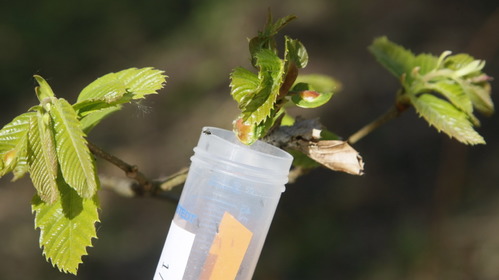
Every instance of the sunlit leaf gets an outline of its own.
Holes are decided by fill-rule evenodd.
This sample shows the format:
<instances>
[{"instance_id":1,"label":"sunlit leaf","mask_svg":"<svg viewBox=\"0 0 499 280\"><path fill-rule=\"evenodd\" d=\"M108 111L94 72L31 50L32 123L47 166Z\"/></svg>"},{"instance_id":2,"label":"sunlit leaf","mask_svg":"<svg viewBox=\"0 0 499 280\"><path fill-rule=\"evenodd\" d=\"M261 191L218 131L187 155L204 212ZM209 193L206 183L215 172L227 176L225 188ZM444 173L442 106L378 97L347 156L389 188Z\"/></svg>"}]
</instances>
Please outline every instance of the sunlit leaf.
<instances>
[{"instance_id":1,"label":"sunlit leaf","mask_svg":"<svg viewBox=\"0 0 499 280\"><path fill-rule=\"evenodd\" d=\"M444 60L444 67L453 70L457 70L462 68L470 63L475 60L472 56L471 56L467 54L461 53L459 54L447 56Z\"/></svg>"},{"instance_id":2,"label":"sunlit leaf","mask_svg":"<svg viewBox=\"0 0 499 280\"><path fill-rule=\"evenodd\" d=\"M277 53L276 43L274 37L277 33L291 21L297 17L292 15L281 18L274 22L270 13L263 31L259 32L258 36L252 38L249 42L249 49L251 56L252 60L252 64L256 67L256 54L260 52L263 49L269 50L275 53Z\"/></svg>"},{"instance_id":3,"label":"sunlit leaf","mask_svg":"<svg viewBox=\"0 0 499 280\"><path fill-rule=\"evenodd\" d=\"M481 85L473 84L468 82L464 82L461 84L464 91L468 96L476 109L480 112L488 116L494 113L494 106L493 102L491 98L491 87L489 83L484 83Z\"/></svg>"},{"instance_id":4,"label":"sunlit leaf","mask_svg":"<svg viewBox=\"0 0 499 280\"><path fill-rule=\"evenodd\" d=\"M282 82L284 72L283 61L272 52L267 50L263 50L257 54L257 65L259 69L258 77L260 82L258 89L254 95L244 108L241 108L245 119L247 122L258 124L265 120L270 114L273 108L279 94L279 89Z\"/></svg>"},{"instance_id":5,"label":"sunlit leaf","mask_svg":"<svg viewBox=\"0 0 499 280\"><path fill-rule=\"evenodd\" d=\"M303 68L307 66L308 60L309 59L308 54L304 46L299 40L293 39L290 38L286 36L285 39L285 55L284 55L286 62L291 62L295 64L297 68Z\"/></svg>"},{"instance_id":6,"label":"sunlit leaf","mask_svg":"<svg viewBox=\"0 0 499 280\"><path fill-rule=\"evenodd\" d=\"M149 94L154 94L163 87L166 77L163 71L148 67L139 69L135 68L131 68L114 73L110 73L99 78L83 89L79 95L77 102L90 99L96 99L105 100L111 102L115 102L124 95L126 91L128 91L133 94L133 99L139 99Z\"/></svg>"},{"instance_id":7,"label":"sunlit leaf","mask_svg":"<svg viewBox=\"0 0 499 280\"><path fill-rule=\"evenodd\" d=\"M479 121L473 113L474 108L488 116L495 110L490 95L490 77L481 72L485 65L485 61L477 60L466 54L450 55L451 51L445 51L438 57L428 54L422 54L415 56L411 52L396 44L391 42L385 36L375 40L369 48L379 62L396 76L400 78L403 89L397 94L397 103L404 105L412 104L420 115L436 128L461 142L468 144L481 144L485 143L484 139L473 129L473 125L479 125Z\"/></svg>"},{"instance_id":8,"label":"sunlit leaf","mask_svg":"<svg viewBox=\"0 0 499 280\"><path fill-rule=\"evenodd\" d=\"M77 101L75 105L83 101L92 100L96 100L103 101L107 103L112 103L118 101L126 92L127 88L123 81L119 80L116 76L116 73L110 73L99 78L84 88L79 95Z\"/></svg>"},{"instance_id":9,"label":"sunlit leaf","mask_svg":"<svg viewBox=\"0 0 499 280\"><path fill-rule=\"evenodd\" d=\"M292 102L296 105L303 108L315 108L323 105L328 102L334 93L333 91L342 86L337 81L330 77L323 75L312 74L314 75L302 75L298 76L296 83L291 90L292 93L291 98Z\"/></svg>"},{"instance_id":10,"label":"sunlit leaf","mask_svg":"<svg viewBox=\"0 0 499 280\"><path fill-rule=\"evenodd\" d=\"M54 125L56 145L56 150L62 174L65 180L70 186L76 190L79 195L85 198L89 198L93 196L98 188L98 184L96 176L95 165L87 146L87 142L84 137L84 133L81 128L76 113L73 108L65 99L52 99L53 106L50 112Z\"/></svg>"},{"instance_id":11,"label":"sunlit leaf","mask_svg":"<svg viewBox=\"0 0 499 280\"><path fill-rule=\"evenodd\" d=\"M239 116L233 123L233 129L236 135L241 142L247 145L249 145L255 142L258 138L255 132L255 130L256 124L251 123L244 120L242 116Z\"/></svg>"},{"instance_id":12,"label":"sunlit leaf","mask_svg":"<svg viewBox=\"0 0 499 280\"><path fill-rule=\"evenodd\" d=\"M73 107L84 124L82 126L85 132L88 132L104 118L113 113L121 109L121 104L128 103L133 100L144 98L146 95L158 93L156 92L162 88L166 80L166 77L161 70L157 70L152 68L131 68L118 72L108 74L97 79L82 90L78 98L77 102Z\"/></svg>"},{"instance_id":13,"label":"sunlit leaf","mask_svg":"<svg viewBox=\"0 0 499 280\"><path fill-rule=\"evenodd\" d=\"M453 74L458 77L462 77L470 75L477 74L482 70L485 65L485 61L479 60L473 60L473 61L456 70Z\"/></svg>"},{"instance_id":14,"label":"sunlit leaf","mask_svg":"<svg viewBox=\"0 0 499 280\"><path fill-rule=\"evenodd\" d=\"M260 81L257 75L252 72L241 67L239 67L234 69L230 76L231 77L231 81L230 85L231 89L231 94L234 99L238 104L240 108L244 108L255 94L258 88Z\"/></svg>"},{"instance_id":15,"label":"sunlit leaf","mask_svg":"<svg viewBox=\"0 0 499 280\"><path fill-rule=\"evenodd\" d=\"M31 118L36 116L36 113L32 112L28 112L20 115L4 126L0 131L0 177L12 171L18 171L15 174L14 180L23 176L27 170L27 154L28 134Z\"/></svg>"},{"instance_id":16,"label":"sunlit leaf","mask_svg":"<svg viewBox=\"0 0 499 280\"><path fill-rule=\"evenodd\" d=\"M118 107L123 103L125 103L131 101L131 95L125 94L128 98L127 98L123 96L125 98L121 98L119 102L110 102L102 100L96 99L85 100L81 102L79 102L73 105L74 110L77 112L78 116L82 119L86 117L88 115L95 112L110 108L111 107Z\"/></svg>"},{"instance_id":17,"label":"sunlit leaf","mask_svg":"<svg viewBox=\"0 0 499 280\"><path fill-rule=\"evenodd\" d=\"M90 114L81 119L80 122L81 127L85 134L87 134L102 120L109 115L115 112L120 110L122 107L121 105L117 105L115 106L114 106L103 109L96 111L94 111Z\"/></svg>"},{"instance_id":18,"label":"sunlit leaf","mask_svg":"<svg viewBox=\"0 0 499 280\"><path fill-rule=\"evenodd\" d=\"M438 131L442 131L451 137L455 138L462 143L474 145L475 144L485 144L483 137L478 134L473 128L473 126L466 113L458 109L448 102L437 97L431 94L423 94L419 96L415 96L411 95L411 101L419 115L426 119L428 123L434 126Z\"/></svg>"},{"instance_id":19,"label":"sunlit leaf","mask_svg":"<svg viewBox=\"0 0 499 280\"><path fill-rule=\"evenodd\" d=\"M273 111L271 112L271 116L264 121L258 124L245 121L243 116L239 116L233 123L233 129L236 135L241 142L247 145L251 145L257 140L265 136L272 127L277 124L276 122L278 119L281 120L285 113L284 110L279 110L277 113Z\"/></svg>"},{"instance_id":20,"label":"sunlit leaf","mask_svg":"<svg viewBox=\"0 0 499 280\"><path fill-rule=\"evenodd\" d=\"M25 153L24 155L18 158L18 160L17 164L13 170L12 171L13 177L11 181L16 181L19 179L23 178L26 173L28 173L29 169L27 160L27 156Z\"/></svg>"},{"instance_id":21,"label":"sunlit leaf","mask_svg":"<svg viewBox=\"0 0 499 280\"><path fill-rule=\"evenodd\" d=\"M101 121L106 117L112 113L116 112L122 108L122 103L129 102L131 99L132 95L126 92L119 101L109 103L103 100L93 99L87 100L77 103L73 105L74 110L76 111L80 119L80 123L83 131L87 134Z\"/></svg>"},{"instance_id":22,"label":"sunlit leaf","mask_svg":"<svg viewBox=\"0 0 499 280\"><path fill-rule=\"evenodd\" d=\"M157 94L157 91L163 88L163 87L166 82L166 76L164 75L164 71L155 69L150 67L137 69L138 68L132 68L118 72L116 74L117 79L123 81L125 85L129 92L133 93L133 99L141 99L150 94Z\"/></svg>"},{"instance_id":23,"label":"sunlit leaf","mask_svg":"<svg viewBox=\"0 0 499 280\"><path fill-rule=\"evenodd\" d=\"M428 54L420 54L416 56L412 62L412 65L410 64L407 65L408 69L406 69L412 71L413 69L417 67L418 71L417 70L417 74L422 75L424 75L433 70L437 68L438 62L438 58L432 55Z\"/></svg>"},{"instance_id":24,"label":"sunlit leaf","mask_svg":"<svg viewBox=\"0 0 499 280\"><path fill-rule=\"evenodd\" d=\"M369 48L371 52L382 66L383 66L388 70L395 76L399 78L405 73L412 71L414 64L415 55L412 52L396 44L391 42L385 37L376 38Z\"/></svg>"},{"instance_id":25,"label":"sunlit leaf","mask_svg":"<svg viewBox=\"0 0 499 280\"><path fill-rule=\"evenodd\" d=\"M51 123L45 123L43 114L41 112L37 112L37 116L32 118L30 126L28 146L28 161L30 176L34 186L42 200L50 204L54 202L59 196L56 179L58 171L58 165ZM51 122L50 118L45 119Z\"/></svg>"},{"instance_id":26,"label":"sunlit leaf","mask_svg":"<svg viewBox=\"0 0 499 280\"><path fill-rule=\"evenodd\" d=\"M273 125L277 125L281 124L277 121L281 119L281 115L284 114L284 110L279 110L275 108L271 110L270 117L266 119L262 122L257 124L255 127L255 133L256 137L255 140L263 138L269 131L271 129L275 126ZM278 110L277 112L275 111Z\"/></svg>"},{"instance_id":27,"label":"sunlit leaf","mask_svg":"<svg viewBox=\"0 0 499 280\"><path fill-rule=\"evenodd\" d=\"M315 108L323 105L329 101L333 94L332 92L319 92L317 91L307 83L297 83L292 89L293 94L291 98L292 102L299 107L306 108Z\"/></svg>"},{"instance_id":28,"label":"sunlit leaf","mask_svg":"<svg viewBox=\"0 0 499 280\"><path fill-rule=\"evenodd\" d=\"M264 32L266 36L274 36L283 28L290 22L295 19L296 19L296 16L292 15L290 15L280 18L274 22L272 22L272 19L269 14L269 20L266 27Z\"/></svg>"},{"instance_id":29,"label":"sunlit leaf","mask_svg":"<svg viewBox=\"0 0 499 280\"><path fill-rule=\"evenodd\" d=\"M295 84L301 83L305 83L310 85L314 89L320 92L337 92L341 90L341 83L335 79L329 76L317 74L309 74L307 75L299 75L296 80Z\"/></svg>"},{"instance_id":30,"label":"sunlit leaf","mask_svg":"<svg viewBox=\"0 0 499 280\"><path fill-rule=\"evenodd\" d=\"M39 85L39 86L35 88L35 91L40 102L44 103L44 100L49 99L55 96L51 88L44 78L38 75L34 75L35 80L36 80Z\"/></svg>"},{"instance_id":31,"label":"sunlit leaf","mask_svg":"<svg viewBox=\"0 0 499 280\"><path fill-rule=\"evenodd\" d=\"M96 196L88 199L81 198L76 192L63 181L58 182L61 197L52 204L46 203L36 195L32 202L32 210L35 214L35 228L40 228L40 247L43 247L43 253L48 260L62 272L76 274L79 264L82 263L82 256L87 255L86 247L92 247L92 238L97 238L96 233L95 224L99 222L98 211L98 201Z\"/></svg>"},{"instance_id":32,"label":"sunlit leaf","mask_svg":"<svg viewBox=\"0 0 499 280\"><path fill-rule=\"evenodd\" d=\"M443 95L447 99L455 106L469 115L472 115L473 109L473 105L467 94L463 90L463 88L453 80L446 79L433 83L425 83L425 90L432 90L437 92Z\"/></svg>"},{"instance_id":33,"label":"sunlit leaf","mask_svg":"<svg viewBox=\"0 0 499 280\"><path fill-rule=\"evenodd\" d=\"M494 105L490 95L491 95L491 88L489 82L492 78L481 72L485 62L478 60L476 60L471 56L467 54L455 54L457 55L448 56L444 61L444 65L449 69L456 71L452 75L453 77L467 95L475 108L480 112L486 115L491 115L494 111ZM464 73L467 77L461 77Z\"/></svg>"}]
</instances>

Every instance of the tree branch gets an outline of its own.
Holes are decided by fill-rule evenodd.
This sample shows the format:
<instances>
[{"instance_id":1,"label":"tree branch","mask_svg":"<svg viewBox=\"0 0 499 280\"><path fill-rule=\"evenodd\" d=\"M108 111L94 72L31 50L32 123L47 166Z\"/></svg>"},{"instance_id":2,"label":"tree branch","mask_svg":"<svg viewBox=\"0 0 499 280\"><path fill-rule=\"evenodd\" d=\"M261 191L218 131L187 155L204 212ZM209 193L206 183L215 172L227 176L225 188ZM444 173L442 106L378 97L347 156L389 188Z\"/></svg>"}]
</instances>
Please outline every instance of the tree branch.
<instances>
[{"instance_id":1,"label":"tree branch","mask_svg":"<svg viewBox=\"0 0 499 280\"><path fill-rule=\"evenodd\" d=\"M113 164L124 171L127 177L136 181L137 181L139 187L133 190L136 195L143 195L152 191L152 183L144 174L139 171L137 166L131 165L101 149L101 148L90 142L88 142L88 146L91 152L95 155Z\"/></svg>"},{"instance_id":2,"label":"tree branch","mask_svg":"<svg viewBox=\"0 0 499 280\"><path fill-rule=\"evenodd\" d=\"M104 175L99 175L100 183L102 188L112 191L117 194L124 197L131 198L142 196L146 193L141 186L137 182L127 178L115 177ZM161 183L160 182L152 181L153 189L155 188L158 190L155 192L150 194L151 196L164 199L170 201L168 202L177 203L179 199L178 195L174 194L169 190L163 192L160 187Z\"/></svg>"},{"instance_id":3,"label":"tree branch","mask_svg":"<svg viewBox=\"0 0 499 280\"><path fill-rule=\"evenodd\" d=\"M284 149L291 149L299 151L326 167L333 170L358 175L363 175L363 162L361 156L346 141L334 140L320 140L320 136L323 126L318 119L306 120L298 118L293 126L283 126L277 127L267 136L262 140L268 143ZM94 144L89 142L88 145L91 152L95 155L115 165L124 171L126 175L130 180L123 178L117 178L100 175L100 179L102 188L111 190L120 195L127 197L135 197L147 195L166 199L173 202L178 202L178 197L171 193L172 189L185 183L187 176L188 168L183 168L177 172L167 177L153 180L149 179L134 165L129 164L103 150ZM299 166L290 171L289 178L289 183L295 182L297 178L307 173L311 169Z\"/></svg>"},{"instance_id":4,"label":"tree branch","mask_svg":"<svg viewBox=\"0 0 499 280\"><path fill-rule=\"evenodd\" d=\"M134 165L129 164L113 155L110 154L94 144L88 141L88 147L93 154L111 163L124 171L126 175L130 180L102 175L99 176L102 188L112 190L118 194L127 197L134 197L148 195L164 198L173 202L178 202L178 198L169 192L175 187L181 185L185 182L187 176L188 168L183 168L177 172L165 178L161 179L150 180Z\"/></svg>"},{"instance_id":5,"label":"tree branch","mask_svg":"<svg viewBox=\"0 0 499 280\"><path fill-rule=\"evenodd\" d=\"M382 115L373 121L363 127L348 138L347 143L354 144L387 122L397 117L404 111L409 107L407 106L399 106L395 105Z\"/></svg>"}]
</instances>

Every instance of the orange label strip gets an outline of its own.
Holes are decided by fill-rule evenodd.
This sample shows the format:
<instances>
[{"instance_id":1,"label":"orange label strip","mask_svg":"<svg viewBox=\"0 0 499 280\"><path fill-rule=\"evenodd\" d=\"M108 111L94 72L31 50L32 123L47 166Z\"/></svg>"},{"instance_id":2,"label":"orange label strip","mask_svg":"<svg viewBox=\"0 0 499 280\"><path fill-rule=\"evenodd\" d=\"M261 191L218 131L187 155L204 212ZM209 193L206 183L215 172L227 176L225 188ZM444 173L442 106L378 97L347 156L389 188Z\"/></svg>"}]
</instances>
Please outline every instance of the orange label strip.
<instances>
[{"instance_id":1,"label":"orange label strip","mask_svg":"<svg viewBox=\"0 0 499 280\"><path fill-rule=\"evenodd\" d=\"M249 230L230 214L225 212L220 224L217 235L216 235L209 252L209 255L205 263L200 279L205 280L235 279L240 266L250 243L253 233Z\"/></svg>"}]
</instances>

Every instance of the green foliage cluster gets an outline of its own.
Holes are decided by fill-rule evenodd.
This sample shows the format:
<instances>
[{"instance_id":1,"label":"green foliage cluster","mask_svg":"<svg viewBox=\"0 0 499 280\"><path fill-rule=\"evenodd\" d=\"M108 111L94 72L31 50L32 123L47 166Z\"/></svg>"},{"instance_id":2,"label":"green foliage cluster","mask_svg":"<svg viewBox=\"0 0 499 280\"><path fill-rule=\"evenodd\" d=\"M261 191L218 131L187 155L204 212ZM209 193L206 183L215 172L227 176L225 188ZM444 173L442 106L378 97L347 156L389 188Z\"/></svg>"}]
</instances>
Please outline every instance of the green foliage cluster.
<instances>
[{"instance_id":1,"label":"green foliage cluster","mask_svg":"<svg viewBox=\"0 0 499 280\"><path fill-rule=\"evenodd\" d=\"M399 79L402 87L397 96L397 106L402 108L411 105L416 109L417 113L438 130L443 132L465 144L485 144L485 139L474 130L473 126L478 126L480 123L474 114L474 109L486 115L491 115L494 111L494 106L491 97L490 77L481 71L485 65L485 61L475 59L467 54L462 54L451 55L451 51L445 51L438 57L428 54L421 54L417 55L390 41L385 36L375 39L369 49L379 62L390 72Z\"/></svg>"},{"instance_id":2,"label":"green foliage cluster","mask_svg":"<svg viewBox=\"0 0 499 280\"><path fill-rule=\"evenodd\" d=\"M34 76L39 85L35 90L40 103L19 116L0 130L0 177L12 171L15 181L28 173L37 193L32 201L32 209L36 216L35 227L41 229L40 245L46 258L62 271L76 274L82 256L86 254L86 247L91 246L91 240L96 237L95 225L98 221L98 196L99 182L96 171L95 161L88 148L86 138L88 132L105 117L121 108L122 104L143 98L147 95L155 93L164 86L165 78L162 71L149 68L138 69L133 68L108 74L93 82L81 91L76 103L72 105L62 98L57 98L47 82L41 76Z\"/></svg>"},{"instance_id":3,"label":"green foliage cluster","mask_svg":"<svg viewBox=\"0 0 499 280\"><path fill-rule=\"evenodd\" d=\"M259 72L256 74L242 67L235 68L231 74L231 94L242 112L234 122L234 130L241 142L250 144L266 135L269 130L280 122L285 114L285 108L289 103L304 108L314 108L322 105L329 101L333 94L333 90L337 87L337 83L334 79L321 75L298 75L298 70L306 67L308 60L308 54L303 44L298 40L285 36L285 46L283 58L279 57L275 37L282 28L295 18L295 16L289 16L279 19L274 22L270 14L267 23L262 31L248 42L252 65Z\"/></svg>"},{"instance_id":4,"label":"green foliage cluster","mask_svg":"<svg viewBox=\"0 0 499 280\"><path fill-rule=\"evenodd\" d=\"M14 119L0 130L0 177L12 172L14 182L28 173L36 190L36 194L32 201L32 210L35 214L35 227L41 229L40 245L46 258L62 271L75 274L82 257L96 236L95 224L99 221L98 180L95 161L88 147L86 136L103 118L121 109L123 105L156 93L162 88L166 78L162 71L151 68L132 68L100 77L83 89L74 104L56 96L46 81L41 76L34 76L39 85L35 91L40 103ZM480 124L474 113L474 109L486 115L493 114L494 108L490 95L490 77L482 72L485 62L464 54L452 55L446 51L439 57L428 54L416 55L384 37L375 40L369 49L380 63L400 80L401 86L396 99L396 107L401 111L411 106L434 127L465 144L484 144L484 139L473 129ZM284 36L284 55L279 56L275 37L280 30L296 17L290 16L273 21L270 15L263 31L249 41L251 62L257 73L241 67L235 68L231 74L231 94L242 112L234 122L234 130L241 142L250 144L263 137L276 125L291 125L294 119L286 113L287 106L297 106L305 108L315 108L328 102L339 85L335 79L321 75L299 75L298 71L308 64L308 53L300 41ZM296 154L295 164L307 167L318 165L302 154ZM323 130L322 139L332 139L338 136Z\"/></svg>"}]
</instances>

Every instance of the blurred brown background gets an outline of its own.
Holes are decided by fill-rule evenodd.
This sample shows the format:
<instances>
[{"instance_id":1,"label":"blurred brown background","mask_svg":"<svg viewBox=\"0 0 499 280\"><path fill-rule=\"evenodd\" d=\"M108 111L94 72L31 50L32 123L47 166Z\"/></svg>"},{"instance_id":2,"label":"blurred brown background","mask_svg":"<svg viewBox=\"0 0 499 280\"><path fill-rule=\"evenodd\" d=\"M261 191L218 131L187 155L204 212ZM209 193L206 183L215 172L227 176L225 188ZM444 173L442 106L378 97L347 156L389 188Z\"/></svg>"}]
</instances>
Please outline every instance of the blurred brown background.
<instances>
[{"instance_id":1,"label":"blurred brown background","mask_svg":"<svg viewBox=\"0 0 499 280\"><path fill-rule=\"evenodd\" d=\"M90 136L91 140L127 161L136 164L151 178L168 175L187 165L202 127L208 125L229 128L238 111L229 94L228 75L233 67L249 65L246 39L262 28L269 6L276 17L292 14L299 16L283 32L304 42L310 56L310 62L305 72L330 74L343 82L343 89L323 109L295 112L308 117L319 116L329 129L346 137L388 109L398 87L397 80L375 62L366 48L376 36L384 35L416 52L429 52L439 55L442 51L467 52L478 58L487 60L486 73L499 79L499 4L495 1L443 1L349 0L237 1L221 0L173 1L91 0L74 2L61 0L31 1L20 0L0 3L0 120L1 126L36 103L32 74L39 74L48 80L57 95L73 102L81 89L99 76L126 68L151 66L165 70L169 78L165 90L137 105L132 105L103 122ZM466 147L437 132L410 110L355 145L366 161L366 175L359 177L318 169L288 186L279 206L255 275L254 279L485 279L499 279L499 115L482 118L482 127L478 129L488 142L486 146ZM175 208L172 203L152 198L127 199L106 191L101 191L101 222L98 226L98 236L75 277L59 273L45 261L38 246L38 231L34 231L29 202L34 192L28 179L10 184L10 175L0 180L0 279L151 279ZM122 172L105 162L99 161L100 172L120 176ZM497 100L497 82L493 82L493 99Z\"/></svg>"}]
</instances>

